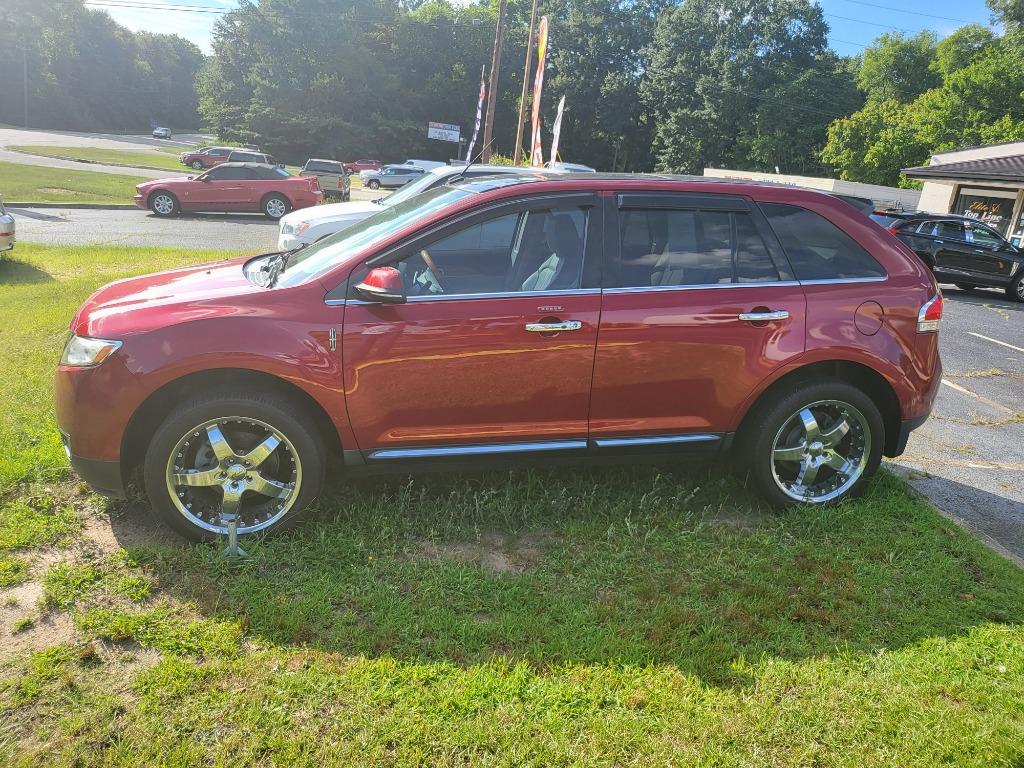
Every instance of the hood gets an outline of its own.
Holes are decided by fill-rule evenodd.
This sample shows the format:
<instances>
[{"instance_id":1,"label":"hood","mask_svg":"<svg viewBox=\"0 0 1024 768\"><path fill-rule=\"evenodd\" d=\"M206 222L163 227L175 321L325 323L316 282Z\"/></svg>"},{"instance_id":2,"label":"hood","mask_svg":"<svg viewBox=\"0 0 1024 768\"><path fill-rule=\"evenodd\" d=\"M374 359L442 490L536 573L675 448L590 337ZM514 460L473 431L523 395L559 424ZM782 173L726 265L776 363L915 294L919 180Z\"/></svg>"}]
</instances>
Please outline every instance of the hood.
<instances>
[{"instance_id":1,"label":"hood","mask_svg":"<svg viewBox=\"0 0 1024 768\"><path fill-rule=\"evenodd\" d=\"M305 221L314 224L331 221L341 220L351 217L363 218L384 209L381 205L368 201L353 201L349 202L320 205L291 212L280 219L281 225L294 224Z\"/></svg>"},{"instance_id":2,"label":"hood","mask_svg":"<svg viewBox=\"0 0 1024 768\"><path fill-rule=\"evenodd\" d=\"M157 179L147 180L136 185L136 189L142 189L152 187L157 185L162 186L186 183L191 183L194 179L185 175L177 176Z\"/></svg>"},{"instance_id":3,"label":"hood","mask_svg":"<svg viewBox=\"0 0 1024 768\"><path fill-rule=\"evenodd\" d=\"M267 291L250 282L243 273L243 266L251 256L125 279L100 287L80 308L71 322L71 329L75 334L100 338L118 339L157 328L198 319L249 313L259 309L258 295Z\"/></svg>"}]
</instances>

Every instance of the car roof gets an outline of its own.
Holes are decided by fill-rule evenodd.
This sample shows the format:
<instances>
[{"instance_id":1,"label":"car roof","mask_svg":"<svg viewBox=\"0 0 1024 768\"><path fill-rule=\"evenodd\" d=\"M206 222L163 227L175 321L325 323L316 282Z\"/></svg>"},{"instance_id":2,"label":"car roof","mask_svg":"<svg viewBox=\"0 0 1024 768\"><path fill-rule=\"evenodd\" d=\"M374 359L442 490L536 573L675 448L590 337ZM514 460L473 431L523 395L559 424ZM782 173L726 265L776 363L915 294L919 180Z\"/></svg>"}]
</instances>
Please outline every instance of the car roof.
<instances>
[{"instance_id":1,"label":"car roof","mask_svg":"<svg viewBox=\"0 0 1024 768\"><path fill-rule=\"evenodd\" d=\"M467 165L464 164L460 165L446 165L433 168L426 172L432 175L439 176L456 175L470 169L476 173L483 171L488 173L505 174L511 175L520 174L524 175L529 173L530 169L521 167L502 165L472 164ZM565 174L559 174L560 177Z\"/></svg>"},{"instance_id":2,"label":"car roof","mask_svg":"<svg viewBox=\"0 0 1024 768\"><path fill-rule=\"evenodd\" d=\"M244 167L247 168L263 168L276 169L279 167L270 163L250 162L239 162L227 162L217 165L210 169L211 170L218 168Z\"/></svg>"},{"instance_id":3,"label":"car roof","mask_svg":"<svg viewBox=\"0 0 1024 768\"><path fill-rule=\"evenodd\" d=\"M305 163L316 162L324 162L329 163L342 164L342 161L328 159L318 158L309 158Z\"/></svg>"}]
</instances>

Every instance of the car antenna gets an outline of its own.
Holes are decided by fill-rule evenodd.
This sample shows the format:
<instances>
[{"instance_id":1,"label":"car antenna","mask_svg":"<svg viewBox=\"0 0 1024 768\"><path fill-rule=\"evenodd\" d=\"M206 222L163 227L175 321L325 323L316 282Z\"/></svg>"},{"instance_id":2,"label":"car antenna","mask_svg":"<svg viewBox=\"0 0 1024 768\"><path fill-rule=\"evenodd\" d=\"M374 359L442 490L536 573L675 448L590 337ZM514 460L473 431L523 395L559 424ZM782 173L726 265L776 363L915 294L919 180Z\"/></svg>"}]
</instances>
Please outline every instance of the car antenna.
<instances>
[{"instance_id":1,"label":"car antenna","mask_svg":"<svg viewBox=\"0 0 1024 768\"><path fill-rule=\"evenodd\" d=\"M484 153L495 141L496 137L493 137L489 143L483 147L481 149L478 155L470 161L466 162L461 171L450 178L447 183L450 184L462 180L470 167L478 162Z\"/></svg>"}]
</instances>

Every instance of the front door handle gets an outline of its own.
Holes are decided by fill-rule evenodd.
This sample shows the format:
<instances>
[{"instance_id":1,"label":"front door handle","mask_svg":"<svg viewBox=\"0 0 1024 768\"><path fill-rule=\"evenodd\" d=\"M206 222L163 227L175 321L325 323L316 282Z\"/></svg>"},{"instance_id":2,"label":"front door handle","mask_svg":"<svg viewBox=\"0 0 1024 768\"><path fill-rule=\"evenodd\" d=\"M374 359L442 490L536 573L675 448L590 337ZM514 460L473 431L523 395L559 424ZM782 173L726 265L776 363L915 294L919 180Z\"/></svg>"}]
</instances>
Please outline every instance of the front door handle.
<instances>
[{"instance_id":1,"label":"front door handle","mask_svg":"<svg viewBox=\"0 0 1024 768\"><path fill-rule=\"evenodd\" d=\"M568 320L570 321L527 323L524 329L529 332L550 333L581 330L582 326L582 321Z\"/></svg>"},{"instance_id":2,"label":"front door handle","mask_svg":"<svg viewBox=\"0 0 1024 768\"><path fill-rule=\"evenodd\" d=\"M785 320L789 318L789 312L785 310L777 310L773 311L753 312L742 313L738 315L738 320L749 322L764 322L781 320Z\"/></svg>"}]
</instances>

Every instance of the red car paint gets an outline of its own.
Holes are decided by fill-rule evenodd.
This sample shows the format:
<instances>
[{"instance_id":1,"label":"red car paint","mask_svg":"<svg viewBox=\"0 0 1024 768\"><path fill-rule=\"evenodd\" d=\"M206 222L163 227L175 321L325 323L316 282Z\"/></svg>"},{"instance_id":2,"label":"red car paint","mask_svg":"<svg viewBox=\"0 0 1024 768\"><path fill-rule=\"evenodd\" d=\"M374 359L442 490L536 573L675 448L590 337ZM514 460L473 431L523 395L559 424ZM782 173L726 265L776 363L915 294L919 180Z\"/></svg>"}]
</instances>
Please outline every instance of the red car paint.
<instances>
[{"instance_id":1,"label":"red car paint","mask_svg":"<svg viewBox=\"0 0 1024 768\"><path fill-rule=\"evenodd\" d=\"M179 177L151 180L137 185L134 200L138 208L149 209L154 193L161 191L169 192L175 197L182 211L227 212L262 212L262 203L269 195L278 194L288 199L290 211L319 204L324 199L316 177L281 176L269 179L261 178L234 180L218 180L210 178L212 174L234 166L251 166L266 169L271 167L263 164L234 163L220 164L216 168L194 177Z\"/></svg>"},{"instance_id":2,"label":"red car paint","mask_svg":"<svg viewBox=\"0 0 1024 768\"><path fill-rule=\"evenodd\" d=\"M241 259L122 280L97 290L70 323L75 335L122 340L123 346L97 368L59 367L56 376L57 420L80 473L85 462L110 462L120 471L140 459L126 438L134 413L163 386L192 374L228 369L256 371L296 386L323 409L350 463L362 463L373 451L393 446L474 445L514 441L711 432L731 435L762 393L785 375L814 363L842 361L860 364L885 378L899 410L886 426L886 453L901 452L906 432L928 416L941 374L935 333L916 333L919 310L937 291L932 276L905 247L850 206L824 194L770 185L635 177L606 177L590 175L499 184L461 199L394 232L368 252L349 252L319 278L290 287L260 288L243 277ZM528 295L398 304L354 302L339 306L324 301L375 255L434 225L503 201L583 191L610 205L621 192L729 195L757 202L783 202L818 212L871 253L888 275L873 283L734 286L727 290L589 290L547 299ZM570 319L582 323L576 333L523 333L523 323ZM789 310L786 324L739 322L736 314L765 308ZM885 307L881 322L868 300Z\"/></svg>"},{"instance_id":3,"label":"red car paint","mask_svg":"<svg viewBox=\"0 0 1024 768\"><path fill-rule=\"evenodd\" d=\"M360 160L344 163L343 164L344 168L351 173L358 173L365 170L376 170L382 168L382 163L377 160Z\"/></svg>"},{"instance_id":4,"label":"red car paint","mask_svg":"<svg viewBox=\"0 0 1024 768\"><path fill-rule=\"evenodd\" d=\"M232 151L231 148L217 148L209 148L205 151L188 152L182 153L179 157L180 162L184 165L194 168L197 162L204 170L227 161L228 157ZM215 150L215 152L211 154L211 150Z\"/></svg>"}]
</instances>

